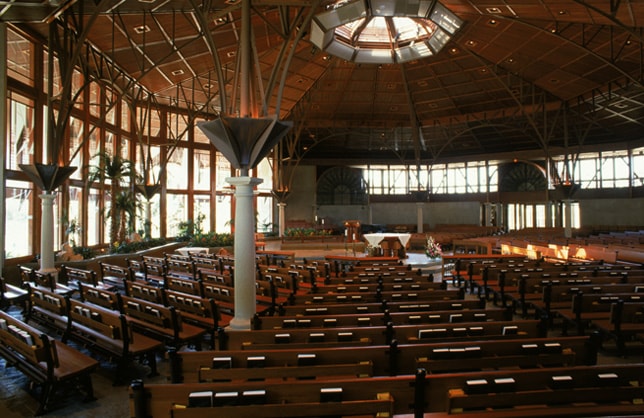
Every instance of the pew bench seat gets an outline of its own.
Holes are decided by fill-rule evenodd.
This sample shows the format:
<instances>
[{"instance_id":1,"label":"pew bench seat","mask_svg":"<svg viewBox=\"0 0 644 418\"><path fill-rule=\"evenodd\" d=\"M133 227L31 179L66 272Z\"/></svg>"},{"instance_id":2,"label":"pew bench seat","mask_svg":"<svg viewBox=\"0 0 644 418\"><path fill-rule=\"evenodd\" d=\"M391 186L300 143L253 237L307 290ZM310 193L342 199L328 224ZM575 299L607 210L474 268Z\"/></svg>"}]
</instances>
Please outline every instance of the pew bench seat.
<instances>
[{"instance_id":1,"label":"pew bench seat","mask_svg":"<svg viewBox=\"0 0 644 418\"><path fill-rule=\"evenodd\" d=\"M98 361L65 344L55 340L24 322L0 310L0 356L6 359L7 363L15 367L27 376L34 384L42 386L39 397L39 404L36 415L41 415L51 410L56 397L57 390L63 386L74 386L79 392L84 394L84 401L90 401L95 399L92 384L91 375L99 366Z\"/></svg>"}]
</instances>

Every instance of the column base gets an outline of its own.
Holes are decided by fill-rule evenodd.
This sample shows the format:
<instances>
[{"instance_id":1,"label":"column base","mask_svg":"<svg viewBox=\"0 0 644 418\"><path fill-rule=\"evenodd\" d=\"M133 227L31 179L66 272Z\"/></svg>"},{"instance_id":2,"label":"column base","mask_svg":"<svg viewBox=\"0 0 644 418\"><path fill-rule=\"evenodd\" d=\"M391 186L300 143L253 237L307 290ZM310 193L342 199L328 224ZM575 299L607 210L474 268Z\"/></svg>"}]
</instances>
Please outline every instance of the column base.
<instances>
[{"instance_id":1,"label":"column base","mask_svg":"<svg viewBox=\"0 0 644 418\"><path fill-rule=\"evenodd\" d=\"M240 318L234 317L226 328L227 331L246 331L251 330L251 320L249 319Z\"/></svg>"}]
</instances>

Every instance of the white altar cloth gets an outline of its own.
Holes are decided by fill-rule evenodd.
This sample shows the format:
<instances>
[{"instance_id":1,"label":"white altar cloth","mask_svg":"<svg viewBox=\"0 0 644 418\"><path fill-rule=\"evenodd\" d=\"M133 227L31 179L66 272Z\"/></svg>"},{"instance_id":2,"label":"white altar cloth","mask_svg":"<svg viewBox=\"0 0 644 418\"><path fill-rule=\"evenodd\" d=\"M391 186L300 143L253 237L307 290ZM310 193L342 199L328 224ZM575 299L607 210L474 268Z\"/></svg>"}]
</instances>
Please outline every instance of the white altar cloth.
<instances>
[{"instance_id":1,"label":"white altar cloth","mask_svg":"<svg viewBox=\"0 0 644 418\"><path fill-rule=\"evenodd\" d=\"M378 246L383 239L391 237L396 237L400 242L405 249L411 237L411 233L370 233L362 235L367 241L369 245L374 246Z\"/></svg>"},{"instance_id":2,"label":"white altar cloth","mask_svg":"<svg viewBox=\"0 0 644 418\"><path fill-rule=\"evenodd\" d=\"M189 255L189 253L204 253L208 254L210 249L209 247L182 247L175 250L183 255Z\"/></svg>"}]
</instances>

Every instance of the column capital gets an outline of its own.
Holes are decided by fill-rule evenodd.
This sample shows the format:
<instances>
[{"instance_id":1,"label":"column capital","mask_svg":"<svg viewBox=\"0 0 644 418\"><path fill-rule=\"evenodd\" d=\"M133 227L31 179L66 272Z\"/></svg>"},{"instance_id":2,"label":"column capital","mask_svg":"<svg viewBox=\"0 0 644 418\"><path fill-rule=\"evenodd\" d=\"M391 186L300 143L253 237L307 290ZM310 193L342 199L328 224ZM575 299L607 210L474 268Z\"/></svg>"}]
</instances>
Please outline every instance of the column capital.
<instances>
[{"instance_id":1,"label":"column capital","mask_svg":"<svg viewBox=\"0 0 644 418\"><path fill-rule=\"evenodd\" d=\"M248 185L253 186L261 184L264 180L260 178L251 177L247 176L240 176L238 177L228 177L224 180L228 183L234 186L241 186Z\"/></svg>"}]
</instances>

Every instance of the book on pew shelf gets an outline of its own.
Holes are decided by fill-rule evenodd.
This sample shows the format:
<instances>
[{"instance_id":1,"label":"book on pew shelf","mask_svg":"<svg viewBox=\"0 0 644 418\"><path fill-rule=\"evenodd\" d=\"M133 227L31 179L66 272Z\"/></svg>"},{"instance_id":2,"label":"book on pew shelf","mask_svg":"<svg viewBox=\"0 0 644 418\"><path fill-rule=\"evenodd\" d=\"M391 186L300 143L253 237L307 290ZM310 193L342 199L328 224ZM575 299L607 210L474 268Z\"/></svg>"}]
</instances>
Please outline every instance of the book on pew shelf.
<instances>
[{"instance_id":1,"label":"book on pew shelf","mask_svg":"<svg viewBox=\"0 0 644 418\"><path fill-rule=\"evenodd\" d=\"M320 388L320 403L329 402L342 402L342 398L343 390L342 388Z\"/></svg>"},{"instance_id":2,"label":"book on pew shelf","mask_svg":"<svg viewBox=\"0 0 644 418\"><path fill-rule=\"evenodd\" d=\"M275 343L282 344L291 342L290 341L291 335L288 333L282 333L278 334L275 334Z\"/></svg>"},{"instance_id":3,"label":"book on pew shelf","mask_svg":"<svg viewBox=\"0 0 644 418\"><path fill-rule=\"evenodd\" d=\"M247 390L243 391L241 397L240 404L245 405L260 405L266 403L266 391L262 389L255 390Z\"/></svg>"},{"instance_id":4,"label":"book on pew shelf","mask_svg":"<svg viewBox=\"0 0 644 418\"><path fill-rule=\"evenodd\" d=\"M358 306L357 308L356 306L356 311L359 312L368 312L369 308L366 306Z\"/></svg>"},{"instance_id":5,"label":"book on pew shelf","mask_svg":"<svg viewBox=\"0 0 644 418\"><path fill-rule=\"evenodd\" d=\"M463 337L468 335L468 331L466 327L457 327L452 329L452 336L457 337Z\"/></svg>"},{"instance_id":6,"label":"book on pew shelf","mask_svg":"<svg viewBox=\"0 0 644 418\"><path fill-rule=\"evenodd\" d=\"M488 393L490 390L490 386L489 382L485 379L471 379L466 381L465 386L465 392L468 394L477 394Z\"/></svg>"},{"instance_id":7,"label":"book on pew shelf","mask_svg":"<svg viewBox=\"0 0 644 418\"><path fill-rule=\"evenodd\" d=\"M239 392L233 391L228 392L216 392L213 397L213 406L233 406L238 404L239 396Z\"/></svg>"},{"instance_id":8,"label":"book on pew shelf","mask_svg":"<svg viewBox=\"0 0 644 418\"><path fill-rule=\"evenodd\" d=\"M550 387L553 389L564 389L573 387L573 380L572 376L568 375L557 375L551 377L550 382Z\"/></svg>"},{"instance_id":9,"label":"book on pew shelf","mask_svg":"<svg viewBox=\"0 0 644 418\"><path fill-rule=\"evenodd\" d=\"M5 319L0 319L0 329L7 331L8 329L7 323Z\"/></svg>"},{"instance_id":10,"label":"book on pew shelf","mask_svg":"<svg viewBox=\"0 0 644 418\"><path fill-rule=\"evenodd\" d=\"M434 359L445 359L449 357L450 350L446 347L441 347L443 348L436 348L432 349L430 357Z\"/></svg>"},{"instance_id":11,"label":"book on pew shelf","mask_svg":"<svg viewBox=\"0 0 644 418\"><path fill-rule=\"evenodd\" d=\"M487 319L487 314L485 313L475 313L474 316L474 320L478 322L485 322Z\"/></svg>"},{"instance_id":12,"label":"book on pew shelf","mask_svg":"<svg viewBox=\"0 0 644 418\"><path fill-rule=\"evenodd\" d=\"M353 337L353 333L351 332L339 332L337 335L337 340L340 342L347 342L352 341Z\"/></svg>"},{"instance_id":13,"label":"book on pew shelf","mask_svg":"<svg viewBox=\"0 0 644 418\"><path fill-rule=\"evenodd\" d=\"M310 327L311 325L311 320L309 319L300 319L302 320L297 320L297 326L300 327Z\"/></svg>"},{"instance_id":14,"label":"book on pew shelf","mask_svg":"<svg viewBox=\"0 0 644 418\"><path fill-rule=\"evenodd\" d=\"M408 322L411 324L415 324L420 323L421 319L421 316L419 315L410 315L408 318Z\"/></svg>"},{"instance_id":15,"label":"book on pew shelf","mask_svg":"<svg viewBox=\"0 0 644 418\"><path fill-rule=\"evenodd\" d=\"M101 322L101 317L100 313L93 311L91 311L90 314L90 318L95 321L100 322Z\"/></svg>"},{"instance_id":16,"label":"book on pew shelf","mask_svg":"<svg viewBox=\"0 0 644 418\"><path fill-rule=\"evenodd\" d=\"M518 332L518 327L516 326L504 326L502 330L502 335L505 336L512 335L516 335Z\"/></svg>"},{"instance_id":17,"label":"book on pew shelf","mask_svg":"<svg viewBox=\"0 0 644 418\"><path fill-rule=\"evenodd\" d=\"M428 316L428 319L429 323L440 323L441 321L441 316L437 314L432 314Z\"/></svg>"},{"instance_id":18,"label":"book on pew shelf","mask_svg":"<svg viewBox=\"0 0 644 418\"><path fill-rule=\"evenodd\" d=\"M228 369L232 368L232 357L213 357L212 362L212 368L215 369Z\"/></svg>"},{"instance_id":19,"label":"book on pew shelf","mask_svg":"<svg viewBox=\"0 0 644 418\"><path fill-rule=\"evenodd\" d=\"M188 407L213 407L213 391L200 391L198 392L193 392L189 394L188 399Z\"/></svg>"},{"instance_id":20,"label":"book on pew shelf","mask_svg":"<svg viewBox=\"0 0 644 418\"><path fill-rule=\"evenodd\" d=\"M539 348L538 344L531 343L521 344L521 349L523 354L530 355L535 355L539 353Z\"/></svg>"},{"instance_id":21,"label":"book on pew shelf","mask_svg":"<svg viewBox=\"0 0 644 418\"><path fill-rule=\"evenodd\" d=\"M282 327L285 328L295 328L296 326L297 321L294 319L287 319L282 322Z\"/></svg>"},{"instance_id":22,"label":"book on pew shelf","mask_svg":"<svg viewBox=\"0 0 644 418\"><path fill-rule=\"evenodd\" d=\"M358 325L361 326L369 326L371 323L371 321L369 317L359 317L357 320Z\"/></svg>"},{"instance_id":23,"label":"book on pew shelf","mask_svg":"<svg viewBox=\"0 0 644 418\"><path fill-rule=\"evenodd\" d=\"M599 373L597 376L597 383L599 387L612 386L619 386L620 382L619 376L615 373Z\"/></svg>"},{"instance_id":24,"label":"book on pew shelf","mask_svg":"<svg viewBox=\"0 0 644 418\"><path fill-rule=\"evenodd\" d=\"M561 354L562 352L562 347L560 343L545 343L543 346L543 352L547 354Z\"/></svg>"},{"instance_id":25,"label":"book on pew shelf","mask_svg":"<svg viewBox=\"0 0 644 418\"><path fill-rule=\"evenodd\" d=\"M484 334L484 328L482 327L469 327L468 331L468 335L473 336L480 336Z\"/></svg>"},{"instance_id":26,"label":"book on pew shelf","mask_svg":"<svg viewBox=\"0 0 644 418\"><path fill-rule=\"evenodd\" d=\"M463 314L451 314L449 317L449 322L452 323L462 322L463 320Z\"/></svg>"},{"instance_id":27,"label":"book on pew shelf","mask_svg":"<svg viewBox=\"0 0 644 418\"><path fill-rule=\"evenodd\" d=\"M309 342L313 343L317 343L324 342L325 338L325 334L323 333L310 333L309 336Z\"/></svg>"},{"instance_id":28,"label":"book on pew shelf","mask_svg":"<svg viewBox=\"0 0 644 418\"><path fill-rule=\"evenodd\" d=\"M297 365L300 366L314 366L316 363L316 354L312 353L303 353L297 355Z\"/></svg>"},{"instance_id":29,"label":"book on pew shelf","mask_svg":"<svg viewBox=\"0 0 644 418\"><path fill-rule=\"evenodd\" d=\"M482 357L483 353L483 352L480 346L468 346L470 347L465 347L465 353L467 357L471 358L475 358Z\"/></svg>"},{"instance_id":30,"label":"book on pew shelf","mask_svg":"<svg viewBox=\"0 0 644 418\"><path fill-rule=\"evenodd\" d=\"M445 328L438 328L434 329L423 329L418 331L418 337L419 339L430 338L443 337L447 335L447 329Z\"/></svg>"},{"instance_id":31,"label":"book on pew shelf","mask_svg":"<svg viewBox=\"0 0 644 418\"><path fill-rule=\"evenodd\" d=\"M505 378L494 378L494 390L497 392L512 392L516 390L516 383L514 378L509 377Z\"/></svg>"},{"instance_id":32,"label":"book on pew shelf","mask_svg":"<svg viewBox=\"0 0 644 418\"><path fill-rule=\"evenodd\" d=\"M261 368L265 367L265 364L266 360L265 356L249 356L247 359L247 368Z\"/></svg>"},{"instance_id":33,"label":"book on pew shelf","mask_svg":"<svg viewBox=\"0 0 644 418\"><path fill-rule=\"evenodd\" d=\"M323 325L326 327L332 327L337 325L337 319L335 318L325 318L323 322Z\"/></svg>"}]
</instances>

